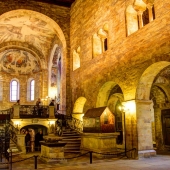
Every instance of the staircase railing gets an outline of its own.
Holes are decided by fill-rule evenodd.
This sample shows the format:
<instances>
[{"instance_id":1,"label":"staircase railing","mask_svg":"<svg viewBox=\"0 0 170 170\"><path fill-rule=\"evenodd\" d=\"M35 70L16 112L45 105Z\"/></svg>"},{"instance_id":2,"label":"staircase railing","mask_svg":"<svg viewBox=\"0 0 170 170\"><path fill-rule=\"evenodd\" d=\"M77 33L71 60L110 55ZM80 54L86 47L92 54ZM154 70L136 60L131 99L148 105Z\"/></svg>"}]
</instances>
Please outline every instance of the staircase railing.
<instances>
[{"instance_id":1,"label":"staircase railing","mask_svg":"<svg viewBox=\"0 0 170 170\"><path fill-rule=\"evenodd\" d=\"M17 134L19 134L19 130L16 128L10 123L8 123L8 133L10 134L10 138L16 145L17 143Z\"/></svg>"},{"instance_id":2,"label":"staircase railing","mask_svg":"<svg viewBox=\"0 0 170 170\"><path fill-rule=\"evenodd\" d=\"M72 117L72 115L65 115L66 111L64 110L57 110L55 117L61 120L62 120L62 127L68 127L75 130L80 133L84 132L83 131L83 121L80 120L76 118Z\"/></svg>"},{"instance_id":3,"label":"staircase railing","mask_svg":"<svg viewBox=\"0 0 170 170\"><path fill-rule=\"evenodd\" d=\"M66 126L70 127L70 128L75 130L79 132L80 133L84 132L83 131L83 121L80 120L70 116L71 117L66 117Z\"/></svg>"},{"instance_id":4,"label":"staircase railing","mask_svg":"<svg viewBox=\"0 0 170 170\"><path fill-rule=\"evenodd\" d=\"M7 160L9 157L8 148L9 150L10 144L10 140L12 140L16 145L17 141L17 135L19 131L19 130L14 127L10 122L10 121L12 114L12 109L10 108L11 109L4 110L0 110L0 122L2 126L3 124L3 129L4 129L2 133L0 135L0 154L2 157L2 153L6 158Z\"/></svg>"},{"instance_id":5,"label":"staircase railing","mask_svg":"<svg viewBox=\"0 0 170 170\"><path fill-rule=\"evenodd\" d=\"M0 123L3 124L9 122L11 118L12 114L12 108L11 108L4 110L0 110Z\"/></svg>"}]
</instances>

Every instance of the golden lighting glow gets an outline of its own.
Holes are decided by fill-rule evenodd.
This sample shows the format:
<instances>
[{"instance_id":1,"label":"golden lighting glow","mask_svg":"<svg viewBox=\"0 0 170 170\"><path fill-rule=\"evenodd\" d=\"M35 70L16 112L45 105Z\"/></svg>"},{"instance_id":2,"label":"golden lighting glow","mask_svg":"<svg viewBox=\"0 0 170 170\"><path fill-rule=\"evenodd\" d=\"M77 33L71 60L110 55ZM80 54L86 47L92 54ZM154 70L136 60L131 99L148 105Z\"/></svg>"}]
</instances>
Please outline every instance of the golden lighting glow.
<instances>
[{"instance_id":1,"label":"golden lighting glow","mask_svg":"<svg viewBox=\"0 0 170 170\"><path fill-rule=\"evenodd\" d=\"M132 115L136 113L136 105L135 100L131 100L133 101L128 101L121 103L123 104L119 106L119 110L121 111Z\"/></svg>"},{"instance_id":2,"label":"golden lighting glow","mask_svg":"<svg viewBox=\"0 0 170 170\"><path fill-rule=\"evenodd\" d=\"M14 127L18 129L19 128L21 124L20 125L20 121L15 121L14 123Z\"/></svg>"},{"instance_id":3,"label":"golden lighting glow","mask_svg":"<svg viewBox=\"0 0 170 170\"><path fill-rule=\"evenodd\" d=\"M130 113L131 114L135 114L136 112L136 105L135 100L133 100L124 102L123 101L124 111Z\"/></svg>"},{"instance_id":4,"label":"golden lighting glow","mask_svg":"<svg viewBox=\"0 0 170 170\"><path fill-rule=\"evenodd\" d=\"M54 125L55 123L55 121L49 121L49 125Z\"/></svg>"},{"instance_id":5,"label":"golden lighting glow","mask_svg":"<svg viewBox=\"0 0 170 170\"><path fill-rule=\"evenodd\" d=\"M57 88L53 87L49 87L49 96L47 97L51 98L55 98L56 95L57 97Z\"/></svg>"}]
</instances>

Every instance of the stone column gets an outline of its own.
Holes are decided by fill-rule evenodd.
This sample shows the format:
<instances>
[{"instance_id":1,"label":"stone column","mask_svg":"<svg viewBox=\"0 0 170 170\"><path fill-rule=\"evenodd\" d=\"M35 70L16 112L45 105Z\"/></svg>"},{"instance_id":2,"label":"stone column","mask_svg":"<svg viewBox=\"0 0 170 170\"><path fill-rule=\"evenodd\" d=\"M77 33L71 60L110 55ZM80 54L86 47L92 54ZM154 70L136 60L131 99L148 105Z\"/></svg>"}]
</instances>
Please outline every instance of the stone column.
<instances>
[{"instance_id":1,"label":"stone column","mask_svg":"<svg viewBox=\"0 0 170 170\"><path fill-rule=\"evenodd\" d=\"M159 104L158 104L154 106L155 120L155 129L156 133L155 134L156 144L156 148L158 148L160 150L164 150L163 138L162 129L161 113L161 109Z\"/></svg>"},{"instance_id":2,"label":"stone column","mask_svg":"<svg viewBox=\"0 0 170 170\"><path fill-rule=\"evenodd\" d=\"M25 142L25 134L18 134L17 137L17 145L22 152L25 153L26 153Z\"/></svg>"},{"instance_id":3,"label":"stone column","mask_svg":"<svg viewBox=\"0 0 170 170\"><path fill-rule=\"evenodd\" d=\"M152 101L150 100L137 100L136 103L137 122L137 126L138 140L138 153L139 157L146 157L155 156L157 151L153 150L152 131L152 122L153 112L151 110L152 105Z\"/></svg>"},{"instance_id":4,"label":"stone column","mask_svg":"<svg viewBox=\"0 0 170 170\"><path fill-rule=\"evenodd\" d=\"M54 106L49 106L49 117L50 119L54 119L55 118L54 113Z\"/></svg>"},{"instance_id":5,"label":"stone column","mask_svg":"<svg viewBox=\"0 0 170 170\"><path fill-rule=\"evenodd\" d=\"M138 11L137 14L138 14L139 22L139 28L142 28L143 26L143 18L142 17L143 11Z\"/></svg>"},{"instance_id":6,"label":"stone column","mask_svg":"<svg viewBox=\"0 0 170 170\"><path fill-rule=\"evenodd\" d=\"M19 116L20 110L20 105L14 105L13 108L14 109L13 112L13 117L14 119L19 118L20 118L20 114Z\"/></svg>"},{"instance_id":7,"label":"stone column","mask_svg":"<svg viewBox=\"0 0 170 170\"><path fill-rule=\"evenodd\" d=\"M127 151L135 148L136 149L136 153L134 150L130 152L127 152L126 155L128 157L137 158L138 156L138 151L137 153L138 147L138 141L137 132L136 109L136 105L135 100L130 100L132 101L127 101L122 103L124 107L123 106L123 110L122 108L123 114L122 113L123 119L122 118L123 123L123 134L124 140L123 140L125 151Z\"/></svg>"},{"instance_id":8,"label":"stone column","mask_svg":"<svg viewBox=\"0 0 170 170\"><path fill-rule=\"evenodd\" d=\"M152 10L153 6L152 4L147 4L147 6L149 13L149 22L153 21L153 14Z\"/></svg>"}]
</instances>

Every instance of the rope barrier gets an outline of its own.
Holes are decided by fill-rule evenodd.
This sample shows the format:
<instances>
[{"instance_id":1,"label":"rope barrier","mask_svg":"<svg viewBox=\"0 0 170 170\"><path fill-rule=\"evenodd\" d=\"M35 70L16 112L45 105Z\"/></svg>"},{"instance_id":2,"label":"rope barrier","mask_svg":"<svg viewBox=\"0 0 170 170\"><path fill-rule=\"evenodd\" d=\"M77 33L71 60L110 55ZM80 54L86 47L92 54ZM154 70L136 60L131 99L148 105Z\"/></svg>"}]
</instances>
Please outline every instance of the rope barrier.
<instances>
[{"instance_id":1,"label":"rope barrier","mask_svg":"<svg viewBox=\"0 0 170 170\"><path fill-rule=\"evenodd\" d=\"M101 153L93 151L91 152L94 153L104 155L118 155L126 153L137 149L135 148L132 149L125 152L115 153L114 154L110 153Z\"/></svg>"},{"instance_id":2,"label":"rope barrier","mask_svg":"<svg viewBox=\"0 0 170 170\"><path fill-rule=\"evenodd\" d=\"M13 163L21 162L29 159L34 158L34 156L20 160L12 162Z\"/></svg>"},{"instance_id":3,"label":"rope barrier","mask_svg":"<svg viewBox=\"0 0 170 170\"><path fill-rule=\"evenodd\" d=\"M31 158L34 158L34 156L20 160L12 162L11 163L21 162L27 160ZM9 164L9 162L5 163L0 163L1 164Z\"/></svg>"},{"instance_id":4,"label":"rope barrier","mask_svg":"<svg viewBox=\"0 0 170 170\"><path fill-rule=\"evenodd\" d=\"M29 159L34 158L34 168L37 169L37 159L38 157L43 158L51 159L56 160L64 160L77 158L88 154L89 152L90 154L90 164L92 164L92 153L94 153L104 155L113 155L122 156L118 159L124 158L122 157L126 156L126 155L126 153L132 151L136 151L136 148L134 148L129 150L125 152L111 153L106 152L108 153L101 153L93 151L89 151L80 155L74 156L75 157L61 158L52 158L43 156L35 155L21 160L15 161L12 162L12 156L12 155L8 157L11 158L11 163L10 161L5 163L1 163L0 161L0 165L5 164L11 166L10 169L11 167L11 170L12 170L12 164L13 163L21 162ZM123 155L121 154L125 154L125 155Z\"/></svg>"},{"instance_id":5,"label":"rope barrier","mask_svg":"<svg viewBox=\"0 0 170 170\"><path fill-rule=\"evenodd\" d=\"M68 158L53 158L42 156L38 156L40 157L50 159L62 160L65 159L72 159L80 157L88 154L89 153L91 152L88 152L77 156L76 156Z\"/></svg>"}]
</instances>

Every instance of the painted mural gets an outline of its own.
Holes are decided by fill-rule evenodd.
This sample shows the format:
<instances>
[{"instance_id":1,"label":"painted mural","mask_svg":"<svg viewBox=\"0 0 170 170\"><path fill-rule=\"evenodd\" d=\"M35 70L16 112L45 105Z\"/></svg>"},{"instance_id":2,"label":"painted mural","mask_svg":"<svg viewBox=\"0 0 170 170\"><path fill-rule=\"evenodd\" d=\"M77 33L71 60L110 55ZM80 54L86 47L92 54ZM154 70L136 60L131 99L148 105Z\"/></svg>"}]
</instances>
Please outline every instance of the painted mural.
<instances>
[{"instance_id":1,"label":"painted mural","mask_svg":"<svg viewBox=\"0 0 170 170\"><path fill-rule=\"evenodd\" d=\"M57 68L53 67L51 71L51 87L57 87Z\"/></svg>"},{"instance_id":2,"label":"painted mural","mask_svg":"<svg viewBox=\"0 0 170 170\"><path fill-rule=\"evenodd\" d=\"M0 67L1 71L8 72L6 73L20 74L24 74L35 73L40 71L40 65L38 61L32 54L27 52L23 50L13 49L9 49L11 50L6 50L0 53Z\"/></svg>"},{"instance_id":3,"label":"painted mural","mask_svg":"<svg viewBox=\"0 0 170 170\"><path fill-rule=\"evenodd\" d=\"M42 19L44 18L39 18L34 15L31 15L30 11L20 11L20 14L19 12L10 14L2 18L0 18L0 43L4 42L13 41L22 41L31 44L44 53L44 56L47 56L49 50L54 37L55 32L54 31L47 23L47 22Z\"/></svg>"},{"instance_id":4,"label":"painted mural","mask_svg":"<svg viewBox=\"0 0 170 170\"><path fill-rule=\"evenodd\" d=\"M60 47L57 47L54 54L52 61L51 76L51 87L59 87L60 80L61 76L61 51Z\"/></svg>"}]
</instances>

